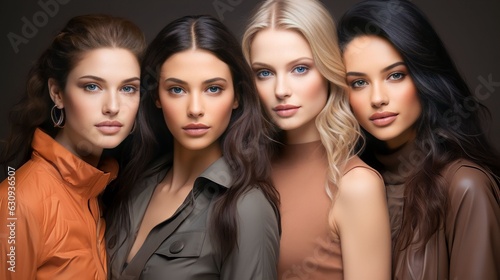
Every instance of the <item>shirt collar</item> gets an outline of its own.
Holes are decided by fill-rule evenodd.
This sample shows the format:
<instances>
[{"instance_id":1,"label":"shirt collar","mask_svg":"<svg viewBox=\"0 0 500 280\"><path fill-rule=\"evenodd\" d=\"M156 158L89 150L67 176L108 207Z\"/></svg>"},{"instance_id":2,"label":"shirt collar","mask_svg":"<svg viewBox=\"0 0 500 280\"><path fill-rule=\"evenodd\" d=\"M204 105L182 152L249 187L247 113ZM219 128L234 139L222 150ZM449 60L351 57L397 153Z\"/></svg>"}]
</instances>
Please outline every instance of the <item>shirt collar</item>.
<instances>
[{"instance_id":1,"label":"shirt collar","mask_svg":"<svg viewBox=\"0 0 500 280\"><path fill-rule=\"evenodd\" d=\"M221 186L229 189L233 181L230 167L223 156L209 166L199 177L207 179Z\"/></svg>"}]
</instances>

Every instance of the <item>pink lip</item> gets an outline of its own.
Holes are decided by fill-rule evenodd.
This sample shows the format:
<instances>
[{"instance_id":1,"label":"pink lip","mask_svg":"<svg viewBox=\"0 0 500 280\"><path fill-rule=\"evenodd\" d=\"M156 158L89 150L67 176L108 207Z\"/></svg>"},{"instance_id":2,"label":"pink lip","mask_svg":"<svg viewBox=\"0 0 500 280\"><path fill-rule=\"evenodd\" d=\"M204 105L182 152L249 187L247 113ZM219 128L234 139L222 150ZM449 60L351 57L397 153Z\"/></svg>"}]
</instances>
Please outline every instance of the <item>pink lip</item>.
<instances>
[{"instance_id":1,"label":"pink lip","mask_svg":"<svg viewBox=\"0 0 500 280\"><path fill-rule=\"evenodd\" d=\"M99 131L100 131L104 134L111 135L118 133L121 129L123 125L123 124L118 121L104 121L95 125Z\"/></svg>"},{"instance_id":2,"label":"pink lip","mask_svg":"<svg viewBox=\"0 0 500 280\"><path fill-rule=\"evenodd\" d=\"M387 126L388 125L395 121L398 115L397 113L389 112L379 112L372 114L369 119L371 120L374 125L381 127Z\"/></svg>"},{"instance_id":3,"label":"pink lip","mask_svg":"<svg viewBox=\"0 0 500 280\"><path fill-rule=\"evenodd\" d=\"M283 117L290 117L296 114L298 111L300 107L300 106L291 105L287 104L281 104L276 106L273 108L273 112L274 110L278 116Z\"/></svg>"},{"instance_id":4,"label":"pink lip","mask_svg":"<svg viewBox=\"0 0 500 280\"><path fill-rule=\"evenodd\" d=\"M189 124L181 128L187 133L185 134L187 134L191 136L201 136L205 134L209 131L210 127L206 125L202 124L194 123L193 124Z\"/></svg>"}]
</instances>

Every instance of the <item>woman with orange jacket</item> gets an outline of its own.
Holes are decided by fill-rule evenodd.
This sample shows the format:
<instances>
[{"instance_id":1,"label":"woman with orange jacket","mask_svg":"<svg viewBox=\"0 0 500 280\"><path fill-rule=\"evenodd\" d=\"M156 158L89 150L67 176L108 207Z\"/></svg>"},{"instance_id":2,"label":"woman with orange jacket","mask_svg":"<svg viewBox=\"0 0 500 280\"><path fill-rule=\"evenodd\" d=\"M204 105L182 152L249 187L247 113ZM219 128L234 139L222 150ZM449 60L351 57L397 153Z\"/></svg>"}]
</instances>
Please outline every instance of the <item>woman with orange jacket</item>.
<instances>
[{"instance_id":1,"label":"woman with orange jacket","mask_svg":"<svg viewBox=\"0 0 500 280\"><path fill-rule=\"evenodd\" d=\"M0 239L1 279L106 279L107 273L104 240L104 225L97 197L111 180L115 179L118 169L117 161L102 156L104 150L117 147L129 134L133 127L139 103L140 71L139 61L145 45L144 35L136 25L124 19L103 15L74 16L54 39L51 46L43 53L31 70L27 84L26 97L10 112L11 134L0 154L0 163L8 176L0 185Z\"/></svg>"}]
</instances>

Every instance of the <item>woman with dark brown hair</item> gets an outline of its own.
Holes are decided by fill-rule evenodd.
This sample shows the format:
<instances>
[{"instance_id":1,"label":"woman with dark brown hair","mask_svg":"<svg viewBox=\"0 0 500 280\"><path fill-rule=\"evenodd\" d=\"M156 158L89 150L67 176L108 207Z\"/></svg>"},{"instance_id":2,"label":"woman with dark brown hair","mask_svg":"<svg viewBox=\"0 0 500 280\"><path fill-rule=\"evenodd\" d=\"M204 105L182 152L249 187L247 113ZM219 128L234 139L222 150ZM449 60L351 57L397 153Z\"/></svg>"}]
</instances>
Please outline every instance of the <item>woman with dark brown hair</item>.
<instances>
[{"instance_id":1,"label":"woman with dark brown hair","mask_svg":"<svg viewBox=\"0 0 500 280\"><path fill-rule=\"evenodd\" d=\"M1 279L106 279L107 273L104 239L104 225L97 197L116 175L118 167L116 161L103 155L104 150L116 148L129 134L133 127L140 98L140 60L145 44L144 36L138 27L127 20L105 15L89 15L73 17L54 39L51 45L41 56L31 70L27 84L26 95L10 114L11 134L0 156L0 162L9 177L0 184L0 218L10 226L0 226L0 249L2 264Z\"/></svg>"},{"instance_id":2,"label":"woman with dark brown hair","mask_svg":"<svg viewBox=\"0 0 500 280\"><path fill-rule=\"evenodd\" d=\"M139 110L137 126L131 149L131 158L115 187L108 191L117 193L107 196L113 199L107 217L110 222L106 236L110 263L110 279L253 279L276 279L276 264L278 255L279 227L277 212L277 194L271 183L268 155L270 121L262 113L251 70L245 61L240 46L235 38L221 22L209 16L187 16L171 22L159 33L149 46L142 64L143 70L142 81L145 91Z\"/></svg>"}]
</instances>

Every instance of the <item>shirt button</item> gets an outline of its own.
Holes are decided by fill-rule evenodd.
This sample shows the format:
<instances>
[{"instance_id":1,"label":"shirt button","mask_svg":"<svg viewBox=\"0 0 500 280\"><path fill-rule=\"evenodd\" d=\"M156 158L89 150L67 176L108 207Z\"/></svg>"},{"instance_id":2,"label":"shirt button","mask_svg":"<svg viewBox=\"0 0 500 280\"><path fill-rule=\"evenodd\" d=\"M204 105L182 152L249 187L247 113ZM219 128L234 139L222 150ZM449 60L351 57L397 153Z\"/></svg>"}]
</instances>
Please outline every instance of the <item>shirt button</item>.
<instances>
[{"instance_id":1,"label":"shirt button","mask_svg":"<svg viewBox=\"0 0 500 280\"><path fill-rule=\"evenodd\" d=\"M184 247L184 243L181 241L179 240L172 243L169 249L170 253L175 254L181 252Z\"/></svg>"}]
</instances>

